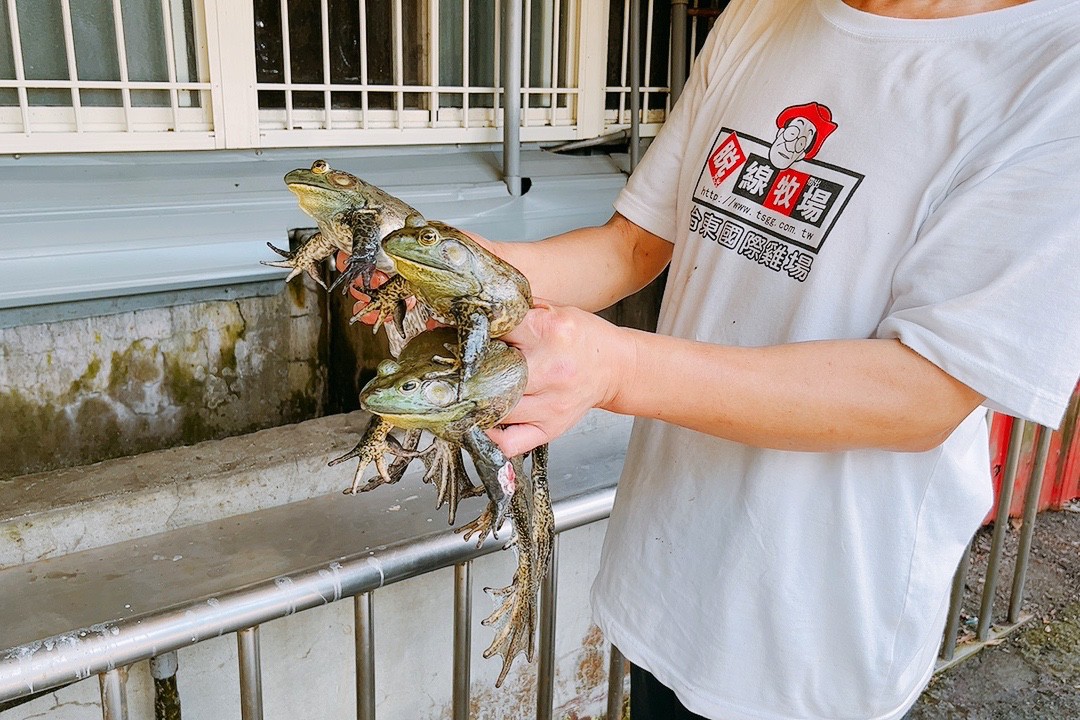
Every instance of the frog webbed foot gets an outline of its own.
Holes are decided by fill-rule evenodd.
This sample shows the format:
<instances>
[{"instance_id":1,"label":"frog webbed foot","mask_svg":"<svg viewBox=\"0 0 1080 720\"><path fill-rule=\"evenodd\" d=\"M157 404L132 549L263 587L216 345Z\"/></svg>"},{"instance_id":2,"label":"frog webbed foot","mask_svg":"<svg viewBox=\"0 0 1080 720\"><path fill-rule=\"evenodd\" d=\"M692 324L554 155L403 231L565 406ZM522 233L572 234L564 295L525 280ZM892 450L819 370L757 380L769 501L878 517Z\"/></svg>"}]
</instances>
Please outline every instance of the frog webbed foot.
<instances>
[{"instance_id":1,"label":"frog webbed foot","mask_svg":"<svg viewBox=\"0 0 1080 720\"><path fill-rule=\"evenodd\" d=\"M497 654L504 658L496 687L500 686L507 674L514 658L520 654L525 654L529 662L533 656L536 619L536 600L539 583L528 505L521 494L515 496L511 509L514 520L515 550L519 561L511 586L496 590L486 587L487 592L503 601L482 623L485 627L501 623L490 645L482 654L485 659Z\"/></svg>"},{"instance_id":2,"label":"frog webbed foot","mask_svg":"<svg viewBox=\"0 0 1080 720\"><path fill-rule=\"evenodd\" d=\"M501 670L495 686L500 687L517 655L524 654L530 663L533 657L536 616L535 596L529 593L518 580L510 586L499 590L486 589L490 594L503 597L501 605L487 618L482 621L482 625L489 626L498 623L501 619L502 623L490 645L483 653L485 660L499 654L503 658Z\"/></svg>"},{"instance_id":3,"label":"frog webbed foot","mask_svg":"<svg viewBox=\"0 0 1080 720\"><path fill-rule=\"evenodd\" d=\"M302 272L306 272L315 282L325 289L327 287L319 272L319 263L334 252L335 247L331 241L320 233L316 233L294 252L283 250L267 242L267 246L285 259L281 261L260 261L266 266L290 269L291 271L286 277L285 281L289 282Z\"/></svg>"},{"instance_id":4,"label":"frog webbed foot","mask_svg":"<svg viewBox=\"0 0 1080 720\"><path fill-rule=\"evenodd\" d=\"M392 451L387 439L389 431L393 426L389 422L375 416L357 444L351 451L329 462L327 466L333 466L354 458L358 458L358 463L351 486L342 492L346 494L355 494L369 491L379 486L396 482L404 471L403 465L394 477L385 462L385 453ZM378 475L361 486L362 474L369 464L375 464Z\"/></svg>"},{"instance_id":5,"label":"frog webbed foot","mask_svg":"<svg viewBox=\"0 0 1080 720\"><path fill-rule=\"evenodd\" d=\"M371 298L370 302L362 308L363 312L352 316L350 323L358 322L362 316L375 312L379 313L373 325L373 333L378 331L385 321L392 318L396 329L401 337L405 338L409 335L409 331L406 327L406 319L408 312L406 298L412 295L412 291L406 279L399 275L395 275L388 282L376 289L366 289L362 291Z\"/></svg>"},{"instance_id":6,"label":"frog webbed foot","mask_svg":"<svg viewBox=\"0 0 1080 720\"><path fill-rule=\"evenodd\" d=\"M423 478L424 482L433 484L437 493L436 509L441 508L444 504L448 505L448 524L453 525L455 521L458 503L462 499L484 494L483 486L474 485L465 468L460 447L436 437L431 446L420 456L426 467L426 472Z\"/></svg>"},{"instance_id":7,"label":"frog webbed foot","mask_svg":"<svg viewBox=\"0 0 1080 720\"><path fill-rule=\"evenodd\" d=\"M467 542L475 535L477 538L476 547L481 548L488 534L497 539L497 529L500 523L495 523L495 518L498 511L494 503L490 501L481 515L473 521L456 529L456 532L462 533L463 539Z\"/></svg>"}]
</instances>

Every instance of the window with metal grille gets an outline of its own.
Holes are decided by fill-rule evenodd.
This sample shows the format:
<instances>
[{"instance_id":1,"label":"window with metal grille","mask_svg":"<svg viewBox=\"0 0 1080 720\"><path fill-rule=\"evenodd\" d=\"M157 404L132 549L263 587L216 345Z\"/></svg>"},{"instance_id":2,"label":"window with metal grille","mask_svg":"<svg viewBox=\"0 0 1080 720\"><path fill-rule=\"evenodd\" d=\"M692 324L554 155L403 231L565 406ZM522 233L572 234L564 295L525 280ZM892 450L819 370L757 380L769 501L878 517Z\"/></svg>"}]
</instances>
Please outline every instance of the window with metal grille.
<instances>
[{"instance_id":1,"label":"window with metal grille","mask_svg":"<svg viewBox=\"0 0 1080 720\"><path fill-rule=\"evenodd\" d=\"M31 152L298 147L305 146L494 142L500 139L502 97L500 71L502 5L506 0L253 0L252 4L217 0L0 0L0 149L9 152ZM522 140L545 142L590 138L629 125L627 35L630 0L525 0L522 69ZM642 134L653 133L668 109L668 4L642 0Z\"/></svg>"}]
</instances>

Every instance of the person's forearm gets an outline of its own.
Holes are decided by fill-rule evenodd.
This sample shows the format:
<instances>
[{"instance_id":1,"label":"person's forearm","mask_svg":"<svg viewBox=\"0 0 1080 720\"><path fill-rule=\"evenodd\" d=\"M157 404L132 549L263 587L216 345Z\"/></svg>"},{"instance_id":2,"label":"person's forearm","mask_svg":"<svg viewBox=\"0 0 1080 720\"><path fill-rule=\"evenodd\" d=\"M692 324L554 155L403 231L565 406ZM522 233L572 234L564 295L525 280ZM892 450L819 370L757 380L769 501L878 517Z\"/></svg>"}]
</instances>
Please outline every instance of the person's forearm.
<instances>
[{"instance_id":1,"label":"person's forearm","mask_svg":"<svg viewBox=\"0 0 1080 720\"><path fill-rule=\"evenodd\" d=\"M532 243L490 243L497 254L523 272L529 280L533 295L561 305L569 305L592 311L601 310L643 287L660 273L670 259L671 247L669 243L650 234L616 214L609 222L601 226L580 229Z\"/></svg>"},{"instance_id":2,"label":"person's forearm","mask_svg":"<svg viewBox=\"0 0 1080 720\"><path fill-rule=\"evenodd\" d=\"M742 443L785 450L826 451L864 448L921 451L936 447L984 399L896 340L836 340L751 348L719 346L617 328L626 341L619 353L615 385L603 406L615 412L658 419Z\"/></svg>"}]
</instances>

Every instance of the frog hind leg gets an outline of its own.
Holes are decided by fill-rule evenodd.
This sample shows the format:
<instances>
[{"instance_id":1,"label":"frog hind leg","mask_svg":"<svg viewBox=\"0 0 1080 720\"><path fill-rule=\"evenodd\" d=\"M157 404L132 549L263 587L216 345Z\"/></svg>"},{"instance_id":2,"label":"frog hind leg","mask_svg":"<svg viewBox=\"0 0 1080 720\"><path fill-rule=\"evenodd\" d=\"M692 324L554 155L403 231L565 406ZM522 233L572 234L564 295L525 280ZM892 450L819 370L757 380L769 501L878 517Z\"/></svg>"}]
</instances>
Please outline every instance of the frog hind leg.
<instances>
[{"instance_id":1,"label":"frog hind leg","mask_svg":"<svg viewBox=\"0 0 1080 720\"><path fill-rule=\"evenodd\" d=\"M511 585L500 589L484 588L488 592L503 602L481 623L486 626L499 625L494 638L482 655L486 659L499 654L502 658L502 666L495 687L500 687L517 655L524 654L529 662L533 659L536 622L536 590L538 586L535 549L533 545L530 512L525 493L516 493L512 501L510 511L514 522L515 538L514 544L518 559L518 565Z\"/></svg>"},{"instance_id":2,"label":"frog hind leg","mask_svg":"<svg viewBox=\"0 0 1080 720\"><path fill-rule=\"evenodd\" d=\"M508 460L496 444L478 427L473 426L462 438L463 445L472 458L490 502L484 514L469 526L475 526L474 532L480 532L480 544L489 530L493 537L497 537L497 531L505 518L514 495L519 475L515 470L512 462ZM466 535L467 540L472 532Z\"/></svg>"},{"instance_id":3,"label":"frog hind leg","mask_svg":"<svg viewBox=\"0 0 1080 720\"><path fill-rule=\"evenodd\" d=\"M285 259L281 261L260 261L263 265L291 270L284 281L288 282L302 272L306 272L314 281L326 290L326 285L319 274L319 263L332 254L335 249L333 242L321 233L316 233L294 252L283 250L268 242L267 246Z\"/></svg>"},{"instance_id":4,"label":"frog hind leg","mask_svg":"<svg viewBox=\"0 0 1080 720\"><path fill-rule=\"evenodd\" d=\"M358 463L351 486L343 491L346 494L355 494L368 491L383 484L390 484L394 482L385 461L385 454L391 450L386 437L394 425L378 416L373 416L356 446L349 452L328 462L328 466L333 466L354 458L358 458ZM375 464L379 476L362 487L360 485L363 473L369 464Z\"/></svg>"},{"instance_id":5,"label":"frog hind leg","mask_svg":"<svg viewBox=\"0 0 1080 720\"><path fill-rule=\"evenodd\" d=\"M396 275L379 288L364 291L372 300L365 306L362 314L356 314L351 318L350 323L358 322L362 315L378 311L378 316L373 326L373 332L377 332L387 319L393 319L395 327L402 338L408 337L408 330L405 325L407 310L406 298L413 294L411 287L406 279L400 275Z\"/></svg>"},{"instance_id":6,"label":"frog hind leg","mask_svg":"<svg viewBox=\"0 0 1080 720\"><path fill-rule=\"evenodd\" d=\"M531 499L532 547L534 554L534 569L533 578L535 582L534 594L539 591L539 585L547 574L550 565L551 551L554 540L554 518L547 481L548 445L544 444L532 450L531 485Z\"/></svg>"}]
</instances>

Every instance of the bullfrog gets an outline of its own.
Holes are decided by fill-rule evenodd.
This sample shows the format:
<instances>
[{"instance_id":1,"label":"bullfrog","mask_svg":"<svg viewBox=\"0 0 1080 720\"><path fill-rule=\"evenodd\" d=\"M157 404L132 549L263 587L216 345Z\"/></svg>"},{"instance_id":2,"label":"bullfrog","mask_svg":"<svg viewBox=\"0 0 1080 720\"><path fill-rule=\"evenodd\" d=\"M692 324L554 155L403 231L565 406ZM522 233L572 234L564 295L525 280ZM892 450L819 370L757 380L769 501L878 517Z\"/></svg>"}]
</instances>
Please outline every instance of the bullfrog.
<instances>
[{"instance_id":1,"label":"bullfrog","mask_svg":"<svg viewBox=\"0 0 1080 720\"><path fill-rule=\"evenodd\" d=\"M365 288L369 287L373 272L380 263L380 241L390 232L403 226L406 218L417 210L381 189L347 172L332 168L325 160L319 159L309 169L301 168L290 171L284 178L285 185L297 196L301 209L316 221L319 231L294 252L285 251L267 243L272 250L285 258L281 261L263 261L265 265L290 269L286 282L305 271L322 287L327 288L319 274L319 263L337 250L350 255L347 268L333 285L360 278ZM388 259L382 258L382 263L390 268Z\"/></svg>"},{"instance_id":2,"label":"bullfrog","mask_svg":"<svg viewBox=\"0 0 1080 720\"><path fill-rule=\"evenodd\" d=\"M390 427L374 429L370 437L362 437L360 445L375 446L377 450L358 453L362 463L369 457L383 476L382 460L374 456L395 449L389 442L378 448L392 427L427 430L437 438L462 447L470 453L490 502L483 515L468 527L482 538L487 531L496 532L506 513L516 485L516 473L511 463L483 431L496 425L521 398L527 379L527 368L521 352L500 341L488 341L477 361L475 374L466 380L453 368L458 366L455 356L458 334L453 328L439 328L421 334L408 343L397 360L385 360L377 366L376 376L360 391L360 405Z\"/></svg>"},{"instance_id":3,"label":"bullfrog","mask_svg":"<svg viewBox=\"0 0 1080 720\"><path fill-rule=\"evenodd\" d=\"M461 365L462 385L467 384L477 370L479 357L490 338L497 338L513 329L532 306L531 290L527 279L515 268L481 246L466 234L444 223L426 220L418 213L407 216L403 227L389 233L382 241L382 249L393 262L397 275L375 293L367 310L380 312L377 328L384 318L393 317L401 333L406 296L415 295L427 305L435 320L458 328L458 357Z\"/></svg>"},{"instance_id":4,"label":"bullfrog","mask_svg":"<svg viewBox=\"0 0 1080 720\"><path fill-rule=\"evenodd\" d=\"M417 450L424 426L408 427L400 441L390 434L396 425L378 415L373 415L359 442L349 453L330 461L329 465L333 466L354 458L359 458L358 464L352 485L344 491L348 494L368 492L382 485L398 483L412 458L420 458L425 466L424 482L435 485L437 493L437 509L448 504L448 522L454 524L459 500L483 494L484 488L473 484L465 469L461 446L436 435L425 450ZM450 328L443 328L436 331L422 333L413 339L404 347L395 361L381 363L378 371L384 374L393 372L419 376L441 372L446 364L436 359L453 351L456 335ZM363 471L369 464L374 464L378 474L365 484L360 486ZM391 453L397 457L390 465L386 464L386 453Z\"/></svg>"},{"instance_id":5,"label":"bullfrog","mask_svg":"<svg viewBox=\"0 0 1080 720\"><path fill-rule=\"evenodd\" d=\"M496 685L500 687L516 655L524 653L531 661L534 649L536 596L547 567L555 529L546 480L547 446L533 450L531 475L525 474L523 457L508 459L483 431L497 424L521 397L527 378L527 368L521 352L498 340L490 340L480 351L475 375L465 382L459 372L446 372L456 348L456 334L453 328L440 328L422 333L407 344L398 359L382 361L375 377L361 390L361 405L375 417L354 453L362 459L356 478L368 462L381 463L384 452L397 452L396 443L387 442L390 427L427 430L448 447L463 447L470 453L490 501L481 517L459 529L467 541L475 534L480 545L488 532L495 534L507 510L513 520L514 536L512 543L519 560L512 584L490 592L503 601L483 623L488 626L501 624L483 657L502 656L504 662ZM467 477L463 465L449 474ZM461 493L460 486L448 491L453 496Z\"/></svg>"}]
</instances>

